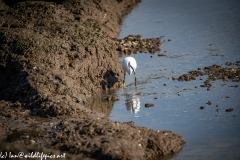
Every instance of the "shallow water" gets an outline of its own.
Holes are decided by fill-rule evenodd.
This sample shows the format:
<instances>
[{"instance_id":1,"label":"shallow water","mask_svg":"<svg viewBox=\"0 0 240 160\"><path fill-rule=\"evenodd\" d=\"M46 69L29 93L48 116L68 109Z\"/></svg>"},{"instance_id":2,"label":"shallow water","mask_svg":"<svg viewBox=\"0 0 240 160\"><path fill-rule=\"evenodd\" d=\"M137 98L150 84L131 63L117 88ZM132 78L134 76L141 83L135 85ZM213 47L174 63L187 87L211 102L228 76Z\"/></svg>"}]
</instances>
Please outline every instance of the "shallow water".
<instances>
[{"instance_id":1,"label":"shallow water","mask_svg":"<svg viewBox=\"0 0 240 160\"><path fill-rule=\"evenodd\" d=\"M138 66L136 73L137 75L137 87L134 86L134 76L126 75L126 87L118 90L116 93L121 100L115 102L109 118L113 120L122 122L133 121L138 125L152 128L156 130L170 130L183 136L187 143L184 147L181 152L171 159L240 159L240 99L240 86L239 82L223 82L222 80L214 81L210 91L199 86L206 80L206 76L199 77L193 81L181 82L176 80L172 80L172 76L176 78L189 71L194 70L215 64L225 67L226 62L240 61L240 1L234 0L204 0L200 1L190 0L183 1L173 0L143 0L131 13L124 18L122 26L122 30L119 38L123 38L131 34L135 35L140 34L145 38L156 38L162 36L165 41L162 45L160 53L167 54L163 58L155 54L140 53L131 55L136 59ZM153 103L154 107L145 108L145 103ZM232 112L226 112L225 110L230 107L234 109ZM202 110L198 109L201 106L207 106ZM205 104L209 101L213 102L211 105ZM238 84L239 87L230 87Z\"/></svg>"}]
</instances>

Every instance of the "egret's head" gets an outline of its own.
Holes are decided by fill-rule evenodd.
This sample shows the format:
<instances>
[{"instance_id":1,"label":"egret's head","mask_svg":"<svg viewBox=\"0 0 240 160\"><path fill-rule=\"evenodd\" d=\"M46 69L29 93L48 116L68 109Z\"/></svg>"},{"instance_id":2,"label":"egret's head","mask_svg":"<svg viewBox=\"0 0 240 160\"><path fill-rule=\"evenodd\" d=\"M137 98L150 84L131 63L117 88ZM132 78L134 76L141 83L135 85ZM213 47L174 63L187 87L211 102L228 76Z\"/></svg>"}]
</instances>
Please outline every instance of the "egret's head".
<instances>
[{"instance_id":1,"label":"egret's head","mask_svg":"<svg viewBox=\"0 0 240 160\"><path fill-rule=\"evenodd\" d=\"M128 72L130 76L134 71L135 74L135 70L130 64L129 67L129 72Z\"/></svg>"}]
</instances>

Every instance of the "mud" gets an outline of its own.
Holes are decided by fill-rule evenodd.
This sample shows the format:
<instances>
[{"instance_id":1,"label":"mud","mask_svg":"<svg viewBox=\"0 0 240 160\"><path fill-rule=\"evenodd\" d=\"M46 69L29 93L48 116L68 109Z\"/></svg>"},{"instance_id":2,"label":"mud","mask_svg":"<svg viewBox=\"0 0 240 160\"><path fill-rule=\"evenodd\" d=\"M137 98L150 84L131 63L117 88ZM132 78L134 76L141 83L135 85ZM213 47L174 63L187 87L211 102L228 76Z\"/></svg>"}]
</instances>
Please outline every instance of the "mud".
<instances>
[{"instance_id":1,"label":"mud","mask_svg":"<svg viewBox=\"0 0 240 160\"><path fill-rule=\"evenodd\" d=\"M111 121L100 111L111 109L113 104L118 98L114 96L106 97L103 103L99 103L99 113L86 107L95 93L119 88L123 82L123 72L119 58L117 37L120 31L119 23L124 15L130 12L133 7L139 2L138 0L96 1L58 0L45 2L41 1L6 1L0 0L0 99L0 130L1 151L27 152L36 151L59 153L66 153L68 159L80 159L84 157L90 157L96 159L150 159L165 155L172 155L180 151L185 142L181 136L170 131L155 131L151 129L137 126L132 122L121 123ZM161 46L159 41L157 47Z\"/></svg>"},{"instance_id":2,"label":"mud","mask_svg":"<svg viewBox=\"0 0 240 160\"><path fill-rule=\"evenodd\" d=\"M151 159L151 158L163 155L169 155L168 149L170 149L170 155L178 152L181 148L184 141L181 136L169 131L153 131L152 129L135 126L134 122L129 122L123 123L110 121L109 119L93 114L75 115L70 117L66 116L60 117L42 118L35 116L29 116L27 112L24 109L18 110L19 104L12 103L12 106L7 102L1 101L1 108L4 110L1 113L1 123L2 134L1 138L2 146L1 150L4 150L6 143L10 143L12 145L33 145L34 147L47 149L48 148L58 150L70 155L72 154L84 157L93 157L97 159ZM26 150L19 150L19 151L23 152ZM159 149L161 153L158 152Z\"/></svg>"},{"instance_id":3,"label":"mud","mask_svg":"<svg viewBox=\"0 0 240 160\"><path fill-rule=\"evenodd\" d=\"M132 53L141 53L146 52L151 53L155 53L161 50L160 47L162 45L161 38L142 38L142 35L130 35L122 39L117 40L117 50L120 51L120 55L129 55Z\"/></svg>"},{"instance_id":4,"label":"mud","mask_svg":"<svg viewBox=\"0 0 240 160\"><path fill-rule=\"evenodd\" d=\"M51 149L42 147L38 147L33 145L23 145L14 143L12 144L0 144L1 152L5 154L0 155L5 159L13 159L17 160L24 159L37 159L35 158L42 159L40 158L45 159L45 156L46 156L46 159L51 159L47 157L48 156L55 156L55 158L50 158L54 160L60 159L77 160L81 159L82 160L93 160L89 158L84 158L83 156L79 155L67 154L63 152L58 151ZM22 156L17 153L26 153L22 155ZM28 157L24 158L22 158L26 156ZM43 152L45 155L42 155ZM28 154L29 153L31 154Z\"/></svg>"},{"instance_id":5,"label":"mud","mask_svg":"<svg viewBox=\"0 0 240 160\"><path fill-rule=\"evenodd\" d=\"M178 80L181 81L185 81L196 80L196 77L201 76L207 75L209 77L203 82L205 83L199 86L203 87L207 87L207 91L208 89L209 91L212 86L212 81L221 80L226 81L224 82L231 81L236 82L240 82L240 68L238 67L240 62L240 61L236 61L236 63L228 62L224 65L231 66L236 66L234 67L223 67L215 64L215 65L204 67L203 71L200 71L203 69L199 68L196 70L191 71L187 74L184 74L179 77ZM239 86L235 86L233 87L237 87ZM174 78L173 78L174 80L176 79Z\"/></svg>"}]
</instances>

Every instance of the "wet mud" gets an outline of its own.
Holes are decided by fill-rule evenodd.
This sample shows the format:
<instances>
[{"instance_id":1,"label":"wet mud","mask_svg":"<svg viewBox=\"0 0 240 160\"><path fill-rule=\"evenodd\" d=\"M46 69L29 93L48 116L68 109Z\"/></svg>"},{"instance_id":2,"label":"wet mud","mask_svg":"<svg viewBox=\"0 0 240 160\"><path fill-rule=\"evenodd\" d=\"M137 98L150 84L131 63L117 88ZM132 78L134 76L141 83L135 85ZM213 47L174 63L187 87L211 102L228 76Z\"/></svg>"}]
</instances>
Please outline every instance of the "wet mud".
<instances>
[{"instance_id":1,"label":"wet mud","mask_svg":"<svg viewBox=\"0 0 240 160\"><path fill-rule=\"evenodd\" d=\"M161 42L161 38L142 38L142 35L130 35L122 39L117 40L117 50L120 51L120 55L129 55L132 53L138 53L138 52L142 53L146 52L147 53L155 53L161 50L160 47L161 46L163 42Z\"/></svg>"},{"instance_id":2,"label":"wet mud","mask_svg":"<svg viewBox=\"0 0 240 160\"><path fill-rule=\"evenodd\" d=\"M224 65L231 66L233 67L225 67L224 67L217 65L216 64L211 66L205 67L203 68L203 72L201 68L198 68L198 70L194 70L189 72L188 74L184 74L179 77L178 80L181 81L185 81L196 80L196 77L207 75L209 77L203 82L205 83L199 86L203 87L207 87L207 91L208 89L209 91L212 86L212 81L221 80L225 81L225 82L229 81L236 82L240 82L240 68L238 67L240 63L240 61L236 61L236 63L229 62ZM238 87L236 84L234 87ZM236 66L234 67L232 66ZM232 65L229 65L230 64Z\"/></svg>"},{"instance_id":3,"label":"wet mud","mask_svg":"<svg viewBox=\"0 0 240 160\"><path fill-rule=\"evenodd\" d=\"M155 157L174 154L180 151L185 143L181 136L170 131L155 131L151 129L137 126L132 122L121 123L111 121L103 114L105 110L111 110L114 101L119 99L115 96L107 97L98 104L99 111L94 111L86 107L94 97L95 93L117 89L123 84L123 72L119 58L119 44L122 40L115 40L120 31L119 24L123 16L130 12L139 1L135 0L99 1L67 1L10 1L0 0L0 101L0 134L1 150L20 152L38 151L59 153L66 153L68 159L80 159L88 157L96 159L151 159ZM161 42L157 38L149 49L153 52L159 49ZM140 40L142 36L128 36L135 42ZM142 45L143 40L138 43Z\"/></svg>"}]
</instances>

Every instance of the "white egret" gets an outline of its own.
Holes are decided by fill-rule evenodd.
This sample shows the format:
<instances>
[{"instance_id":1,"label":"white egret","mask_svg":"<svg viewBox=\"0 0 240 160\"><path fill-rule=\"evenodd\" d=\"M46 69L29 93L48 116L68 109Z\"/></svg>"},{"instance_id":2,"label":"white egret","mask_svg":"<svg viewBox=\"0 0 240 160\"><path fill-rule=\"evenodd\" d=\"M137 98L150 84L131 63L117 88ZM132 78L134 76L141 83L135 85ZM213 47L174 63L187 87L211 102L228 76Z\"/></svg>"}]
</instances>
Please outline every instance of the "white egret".
<instances>
[{"instance_id":1,"label":"white egret","mask_svg":"<svg viewBox=\"0 0 240 160\"><path fill-rule=\"evenodd\" d=\"M125 78L126 72L130 75L131 75L133 71L135 78L135 87L136 85L136 71L137 65L136 60L132 57L127 57L123 59L122 64L122 68L123 68L125 72L124 73L124 84L125 82Z\"/></svg>"}]
</instances>

